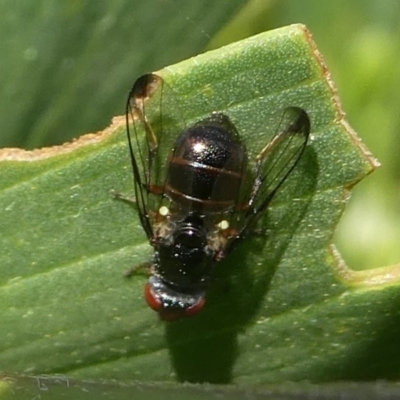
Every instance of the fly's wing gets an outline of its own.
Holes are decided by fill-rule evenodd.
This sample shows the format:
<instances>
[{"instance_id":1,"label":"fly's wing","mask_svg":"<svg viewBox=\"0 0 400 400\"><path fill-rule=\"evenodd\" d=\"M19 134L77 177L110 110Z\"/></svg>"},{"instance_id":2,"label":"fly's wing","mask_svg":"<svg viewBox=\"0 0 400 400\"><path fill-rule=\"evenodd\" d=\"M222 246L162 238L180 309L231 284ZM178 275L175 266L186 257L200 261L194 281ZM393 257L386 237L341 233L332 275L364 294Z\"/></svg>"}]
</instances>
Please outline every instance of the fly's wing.
<instances>
[{"instance_id":1,"label":"fly's wing","mask_svg":"<svg viewBox=\"0 0 400 400\"><path fill-rule=\"evenodd\" d=\"M175 139L184 129L184 122L177 106L177 102L170 93L162 78L154 74L146 74L136 80L129 94L126 109L126 125L129 147L134 178L135 197L141 223L149 239L153 236L152 212L158 209L163 197L166 175L167 160L173 149Z\"/></svg>"},{"instance_id":2,"label":"fly's wing","mask_svg":"<svg viewBox=\"0 0 400 400\"><path fill-rule=\"evenodd\" d=\"M283 113L277 132L273 138L262 150L256 159L256 172L255 179L249 200L247 209L245 213L241 235L245 235L249 229L251 230L259 217L265 210L275 195L293 171L304 152L310 133L310 121L308 115L303 109L296 107L288 107Z\"/></svg>"}]
</instances>

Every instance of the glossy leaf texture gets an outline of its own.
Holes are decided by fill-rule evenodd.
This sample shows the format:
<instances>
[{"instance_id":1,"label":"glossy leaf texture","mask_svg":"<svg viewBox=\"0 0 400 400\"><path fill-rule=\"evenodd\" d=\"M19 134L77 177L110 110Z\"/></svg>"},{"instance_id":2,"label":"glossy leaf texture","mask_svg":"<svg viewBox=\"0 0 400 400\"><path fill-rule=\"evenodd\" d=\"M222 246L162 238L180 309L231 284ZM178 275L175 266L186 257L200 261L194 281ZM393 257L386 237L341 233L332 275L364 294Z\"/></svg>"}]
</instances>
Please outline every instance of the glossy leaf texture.
<instances>
[{"instance_id":1,"label":"glossy leaf texture","mask_svg":"<svg viewBox=\"0 0 400 400\"><path fill-rule=\"evenodd\" d=\"M61 374L79 378L174 382L179 381L241 384L246 386L302 380L316 382L399 377L399 267L363 272L350 272L330 245L333 233L347 202L350 188L373 170L377 163L368 153L345 120L328 72L307 30L301 25L294 25L259 35L188 60L157 72L179 97L182 113L190 121L196 121L213 111L224 111L234 121L253 158L274 133L274 122L282 109L291 106L304 108L310 117L312 129L310 142L303 157L288 181L273 201L262 224L267 234L247 241L218 266L205 309L198 317L169 324L161 323L144 302L142 293L146 277L138 274L129 279L123 278L123 272L133 266L149 260L152 252L133 207L110 198L110 190L132 194L133 186L123 118L116 118L112 126L99 134L86 136L71 144L33 152L3 150L0 154L0 205L2 212L0 235L1 254L0 321L3 339L0 344L0 369L9 372Z\"/></svg>"}]
</instances>

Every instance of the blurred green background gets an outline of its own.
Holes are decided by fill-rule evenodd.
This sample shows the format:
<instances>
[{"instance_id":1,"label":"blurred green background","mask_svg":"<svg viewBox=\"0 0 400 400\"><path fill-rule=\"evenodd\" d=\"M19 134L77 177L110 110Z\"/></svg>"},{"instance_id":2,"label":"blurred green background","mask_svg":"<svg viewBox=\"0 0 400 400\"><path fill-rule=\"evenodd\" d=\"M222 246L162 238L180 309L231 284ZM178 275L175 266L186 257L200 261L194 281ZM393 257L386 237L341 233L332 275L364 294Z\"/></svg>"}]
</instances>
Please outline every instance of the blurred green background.
<instances>
[{"instance_id":1,"label":"blurred green background","mask_svg":"<svg viewBox=\"0 0 400 400\"><path fill-rule=\"evenodd\" d=\"M349 266L356 270L400 263L400 135L400 111L400 3L396 0L337 0L333 1L307 0L230 0L226 3L210 0L100 0L91 2L83 0L37 0L30 2L0 0L0 102L0 147L23 147L28 149L60 143L88 132L95 132L107 126L113 116L123 114L127 94L136 77L145 72L156 70L208 49L229 43L269 29L300 22L308 26L331 71L349 121L362 140L383 166L355 187L349 206L333 239Z\"/></svg>"}]
</instances>

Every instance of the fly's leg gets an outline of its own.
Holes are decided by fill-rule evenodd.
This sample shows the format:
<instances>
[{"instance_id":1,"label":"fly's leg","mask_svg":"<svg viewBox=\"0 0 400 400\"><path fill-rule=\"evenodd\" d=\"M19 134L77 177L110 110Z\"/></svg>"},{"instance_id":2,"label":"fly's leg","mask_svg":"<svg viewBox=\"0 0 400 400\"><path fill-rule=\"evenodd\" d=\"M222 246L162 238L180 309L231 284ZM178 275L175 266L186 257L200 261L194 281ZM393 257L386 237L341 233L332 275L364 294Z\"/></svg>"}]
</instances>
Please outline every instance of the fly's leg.
<instances>
[{"instance_id":1,"label":"fly's leg","mask_svg":"<svg viewBox=\"0 0 400 400\"><path fill-rule=\"evenodd\" d=\"M123 273L123 276L127 278L131 278L132 276L137 275L151 276L153 273L153 264L150 262L145 262L130 268Z\"/></svg>"},{"instance_id":2,"label":"fly's leg","mask_svg":"<svg viewBox=\"0 0 400 400\"><path fill-rule=\"evenodd\" d=\"M109 194L115 199L124 201L131 204L135 205L138 203L137 202L134 196L125 195L125 194L116 191L112 189ZM163 195L164 190L164 186L151 185L147 187L145 187L145 190L149 193L160 196Z\"/></svg>"},{"instance_id":3,"label":"fly's leg","mask_svg":"<svg viewBox=\"0 0 400 400\"><path fill-rule=\"evenodd\" d=\"M137 204L135 197L126 195L115 191L116 190L112 190L111 189L110 194L114 199L121 200L130 204L132 204L136 206Z\"/></svg>"}]
</instances>

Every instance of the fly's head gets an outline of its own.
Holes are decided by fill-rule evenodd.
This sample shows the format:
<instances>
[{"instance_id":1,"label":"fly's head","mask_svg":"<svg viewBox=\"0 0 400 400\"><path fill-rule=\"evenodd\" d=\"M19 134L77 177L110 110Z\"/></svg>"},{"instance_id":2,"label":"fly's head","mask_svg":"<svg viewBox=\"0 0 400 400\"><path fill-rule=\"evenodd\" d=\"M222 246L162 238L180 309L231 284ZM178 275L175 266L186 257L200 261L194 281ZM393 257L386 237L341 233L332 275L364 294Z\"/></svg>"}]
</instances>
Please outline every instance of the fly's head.
<instances>
[{"instance_id":1,"label":"fly's head","mask_svg":"<svg viewBox=\"0 0 400 400\"><path fill-rule=\"evenodd\" d=\"M205 286L210 276L215 255L208 244L208 238L207 231L203 225L202 219L194 215L190 215L181 222L172 224L168 227L161 226L157 233L163 232L163 236L159 235L154 241L155 253L153 261L154 274L149 280L145 289L145 298L150 307L157 311L163 320L173 320L197 314L203 307L205 303Z\"/></svg>"}]
</instances>

